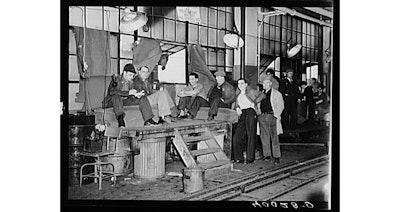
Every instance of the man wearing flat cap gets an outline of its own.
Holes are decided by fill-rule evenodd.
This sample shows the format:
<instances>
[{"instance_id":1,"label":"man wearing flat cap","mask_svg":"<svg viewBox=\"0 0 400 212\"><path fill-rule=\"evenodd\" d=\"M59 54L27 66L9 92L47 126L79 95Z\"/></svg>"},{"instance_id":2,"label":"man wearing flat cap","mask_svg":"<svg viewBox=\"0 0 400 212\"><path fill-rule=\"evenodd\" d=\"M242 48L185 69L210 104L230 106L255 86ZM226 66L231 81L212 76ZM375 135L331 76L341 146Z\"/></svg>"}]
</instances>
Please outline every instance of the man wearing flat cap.
<instances>
[{"instance_id":1,"label":"man wearing flat cap","mask_svg":"<svg viewBox=\"0 0 400 212\"><path fill-rule=\"evenodd\" d=\"M217 82L210 88L207 96L209 100L210 105L210 109L208 113L208 117L207 121L209 121L213 120L216 115L217 117L218 109L219 107L226 108L230 108L231 104L235 101L235 90L233 86L224 79L226 75L224 71L220 70L215 73L215 77Z\"/></svg>"},{"instance_id":2,"label":"man wearing flat cap","mask_svg":"<svg viewBox=\"0 0 400 212\"><path fill-rule=\"evenodd\" d=\"M297 108L298 100L301 99L301 94L298 88L297 83L293 77L293 69L287 69L286 72L287 75L285 79L281 81L279 88L281 89L279 89L282 94L285 104L285 108L283 112L283 118L282 122L284 130L285 129L289 129L289 128L293 130L296 129L297 121Z\"/></svg>"},{"instance_id":3,"label":"man wearing flat cap","mask_svg":"<svg viewBox=\"0 0 400 212\"><path fill-rule=\"evenodd\" d=\"M281 122L281 114L284 109L284 102L281 94L278 90L274 88L278 83L274 77L264 76L259 79L263 85L264 91L256 101L260 103L260 109L261 113L258 117L259 124L260 128L260 136L262 145L263 155L263 160L268 160L272 162L276 165L280 162L281 153L280 148L279 139L278 135L283 133Z\"/></svg>"},{"instance_id":4,"label":"man wearing flat cap","mask_svg":"<svg viewBox=\"0 0 400 212\"><path fill-rule=\"evenodd\" d=\"M103 107L106 108L112 107L118 122L118 127L125 128L125 122L124 120L125 114L123 106L134 105L138 105L141 112L142 116L145 121L144 125L157 124L152 118L154 117L150 104L148 100L144 95L144 91L138 92L134 87L133 83L133 79L136 73L135 69L133 65L129 63L125 65L122 75L113 75L112 80L109 86L107 95L103 101Z\"/></svg>"}]
</instances>

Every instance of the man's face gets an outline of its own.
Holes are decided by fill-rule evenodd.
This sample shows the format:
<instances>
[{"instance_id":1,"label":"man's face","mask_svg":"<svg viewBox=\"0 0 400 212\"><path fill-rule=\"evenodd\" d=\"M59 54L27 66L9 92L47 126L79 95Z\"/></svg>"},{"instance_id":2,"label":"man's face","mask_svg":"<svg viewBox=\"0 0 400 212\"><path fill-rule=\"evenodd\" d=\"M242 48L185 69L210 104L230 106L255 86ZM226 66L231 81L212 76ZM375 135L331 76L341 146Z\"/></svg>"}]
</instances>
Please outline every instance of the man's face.
<instances>
[{"instance_id":1,"label":"man's face","mask_svg":"<svg viewBox=\"0 0 400 212\"><path fill-rule=\"evenodd\" d=\"M225 81L225 78L221 76L217 76L215 77L218 84L218 85L222 85Z\"/></svg>"},{"instance_id":2,"label":"man's face","mask_svg":"<svg viewBox=\"0 0 400 212\"><path fill-rule=\"evenodd\" d=\"M196 83L197 85L198 79L194 77L196 76L191 75L189 77L189 82L193 87Z\"/></svg>"},{"instance_id":3,"label":"man's face","mask_svg":"<svg viewBox=\"0 0 400 212\"><path fill-rule=\"evenodd\" d=\"M293 72L287 72L287 76L288 78L292 78L293 76Z\"/></svg>"},{"instance_id":4,"label":"man's face","mask_svg":"<svg viewBox=\"0 0 400 212\"><path fill-rule=\"evenodd\" d=\"M272 81L269 79L265 79L263 82L263 87L265 90L269 90L272 86Z\"/></svg>"},{"instance_id":5,"label":"man's face","mask_svg":"<svg viewBox=\"0 0 400 212\"><path fill-rule=\"evenodd\" d=\"M135 73L128 71L124 71L123 74L124 79L128 81L132 81L135 75Z\"/></svg>"},{"instance_id":6,"label":"man's face","mask_svg":"<svg viewBox=\"0 0 400 212\"><path fill-rule=\"evenodd\" d=\"M238 87L241 91L245 91L246 87L247 87L247 83L243 80L239 80L238 83Z\"/></svg>"},{"instance_id":7,"label":"man's face","mask_svg":"<svg viewBox=\"0 0 400 212\"><path fill-rule=\"evenodd\" d=\"M140 79L147 79L149 77L150 73L149 69L146 67L142 67L138 70L140 71L138 72L140 77L142 78Z\"/></svg>"}]
</instances>

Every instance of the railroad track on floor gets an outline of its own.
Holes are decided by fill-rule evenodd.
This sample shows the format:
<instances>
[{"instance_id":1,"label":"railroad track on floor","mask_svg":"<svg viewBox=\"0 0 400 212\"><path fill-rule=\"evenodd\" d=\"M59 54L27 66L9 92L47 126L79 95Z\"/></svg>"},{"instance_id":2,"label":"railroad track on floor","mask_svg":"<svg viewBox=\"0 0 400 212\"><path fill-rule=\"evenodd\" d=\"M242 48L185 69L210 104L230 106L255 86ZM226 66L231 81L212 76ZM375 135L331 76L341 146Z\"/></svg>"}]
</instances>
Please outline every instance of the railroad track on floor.
<instances>
[{"instance_id":1,"label":"railroad track on floor","mask_svg":"<svg viewBox=\"0 0 400 212\"><path fill-rule=\"evenodd\" d=\"M316 180L324 177L329 174L327 168L326 168L329 162L329 158L328 154L323 156L303 161L296 161L274 169L265 171L260 171L246 175L237 179L228 182L210 189L204 189L179 200L196 201L211 201L234 200L245 200L250 201L254 200L265 201L271 201L281 196L297 189ZM291 181L290 186L284 186L284 189L269 189L288 179ZM258 191L263 191L262 194L254 195Z\"/></svg>"}]
</instances>

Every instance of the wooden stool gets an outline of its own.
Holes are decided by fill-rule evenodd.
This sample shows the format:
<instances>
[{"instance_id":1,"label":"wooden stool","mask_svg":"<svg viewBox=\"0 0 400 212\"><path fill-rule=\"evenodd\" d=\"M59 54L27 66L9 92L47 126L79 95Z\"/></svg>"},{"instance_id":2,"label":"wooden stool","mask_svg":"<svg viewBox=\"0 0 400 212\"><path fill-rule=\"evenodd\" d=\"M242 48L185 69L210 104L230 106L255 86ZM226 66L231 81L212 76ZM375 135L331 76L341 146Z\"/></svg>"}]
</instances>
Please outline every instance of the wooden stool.
<instances>
[{"instance_id":1,"label":"wooden stool","mask_svg":"<svg viewBox=\"0 0 400 212\"><path fill-rule=\"evenodd\" d=\"M99 190L101 190L102 183L102 179L110 178L111 176L111 181L113 181L113 185L115 185L116 179L115 168L113 163L109 162L101 162L100 157L107 156L115 153L111 152L91 153L83 152L79 153L84 156L91 157L95 157L96 159L97 160L93 163L86 163L81 166L80 171L80 188L82 185L82 178L84 177L88 177L95 178L95 183L97 183L97 179L99 179ZM87 166L94 166L94 172L87 174L83 175L82 172L84 167L86 167ZM110 165L114 168L112 172L102 170L102 165Z\"/></svg>"}]
</instances>

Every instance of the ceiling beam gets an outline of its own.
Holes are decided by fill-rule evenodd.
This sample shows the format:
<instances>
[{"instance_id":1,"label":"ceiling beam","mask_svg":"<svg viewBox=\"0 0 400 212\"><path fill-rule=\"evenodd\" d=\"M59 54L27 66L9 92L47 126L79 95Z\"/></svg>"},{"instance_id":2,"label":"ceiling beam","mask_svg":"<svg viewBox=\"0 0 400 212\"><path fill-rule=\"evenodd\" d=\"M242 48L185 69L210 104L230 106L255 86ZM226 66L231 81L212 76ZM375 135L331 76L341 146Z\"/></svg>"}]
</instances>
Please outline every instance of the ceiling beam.
<instances>
[{"instance_id":1,"label":"ceiling beam","mask_svg":"<svg viewBox=\"0 0 400 212\"><path fill-rule=\"evenodd\" d=\"M322 8L316 7L304 7L304 9L306 9L315 13L328 17L332 19L333 19L333 13Z\"/></svg>"}]
</instances>

